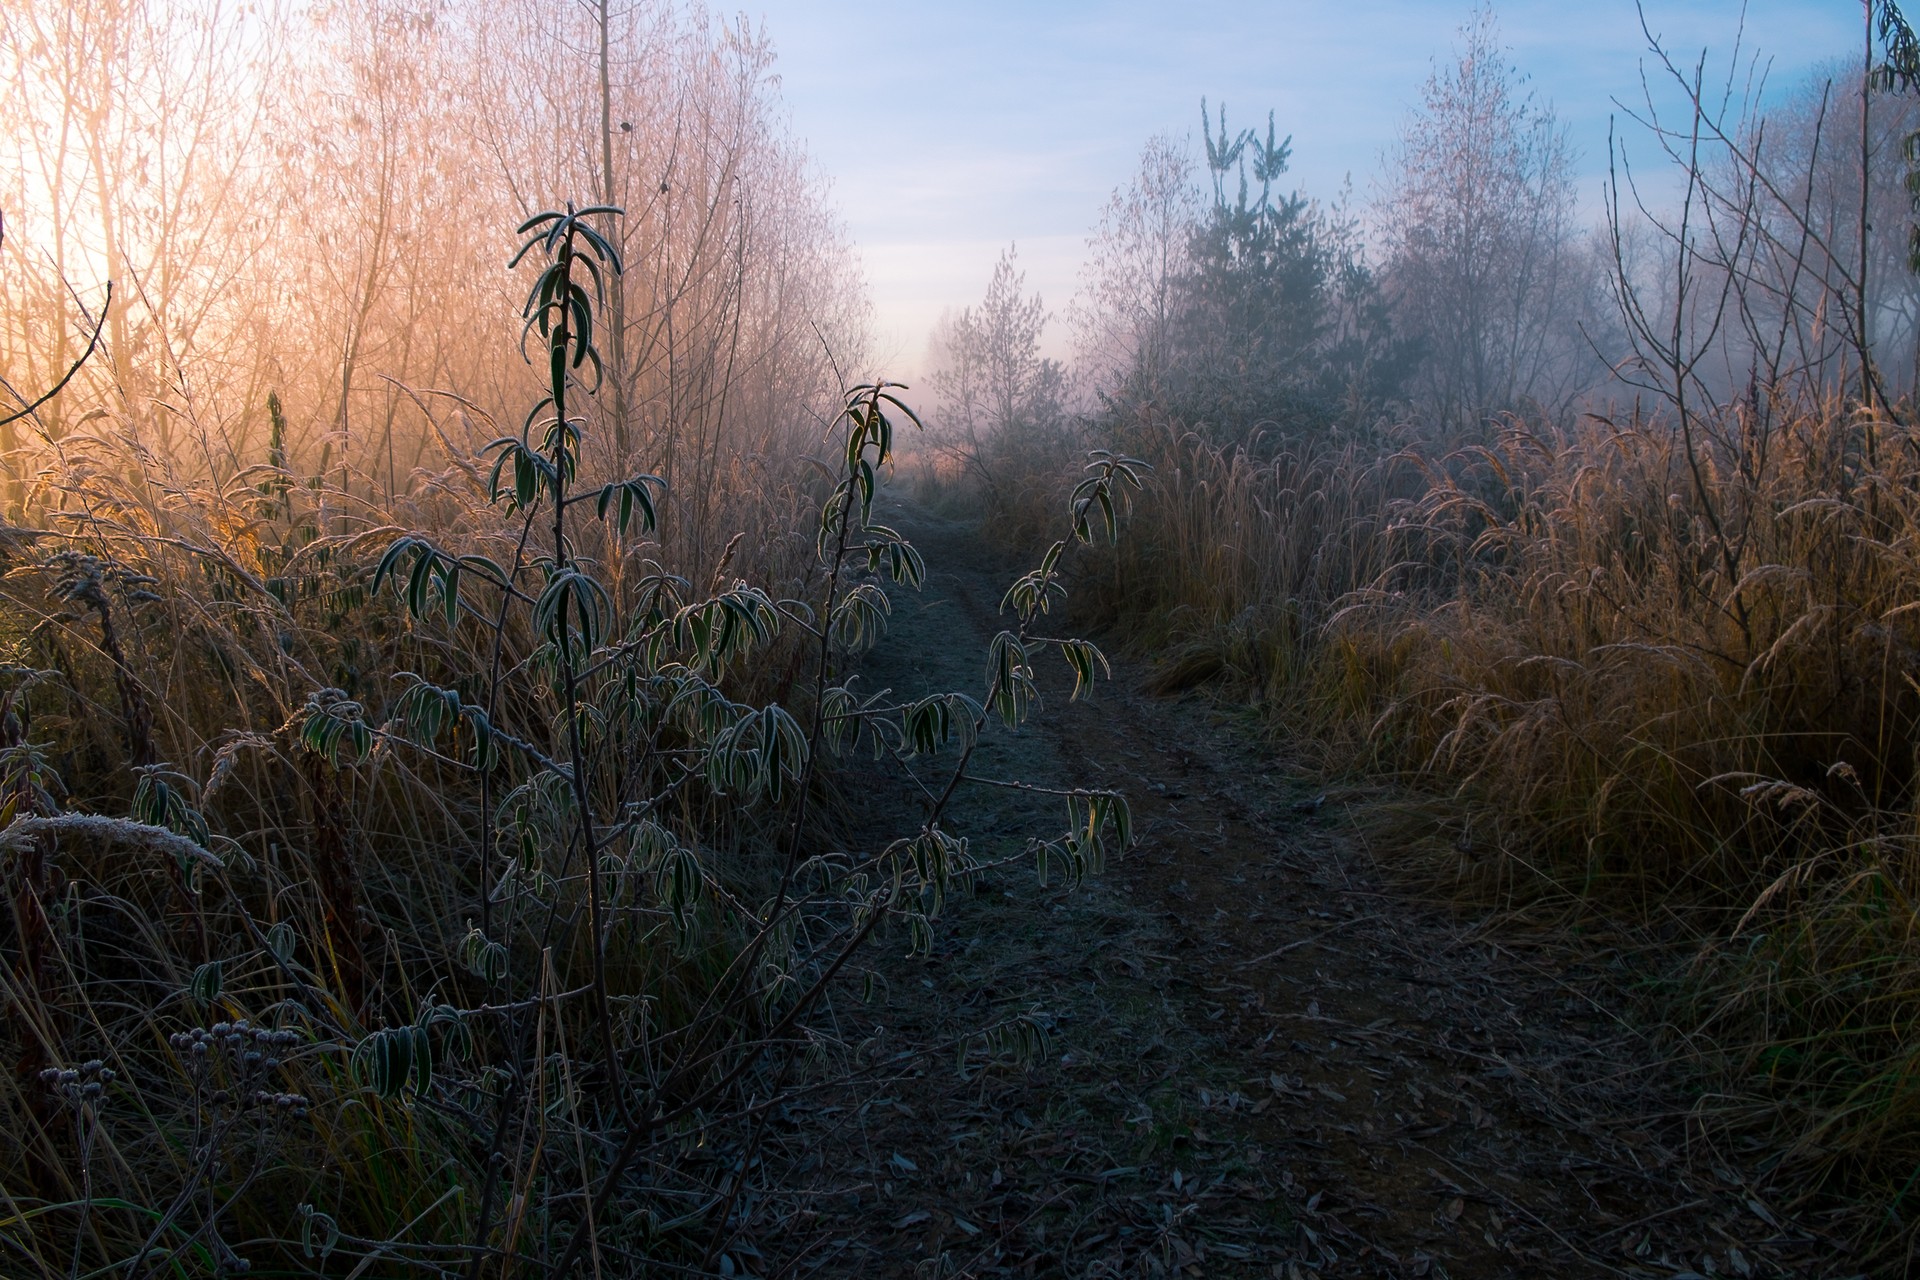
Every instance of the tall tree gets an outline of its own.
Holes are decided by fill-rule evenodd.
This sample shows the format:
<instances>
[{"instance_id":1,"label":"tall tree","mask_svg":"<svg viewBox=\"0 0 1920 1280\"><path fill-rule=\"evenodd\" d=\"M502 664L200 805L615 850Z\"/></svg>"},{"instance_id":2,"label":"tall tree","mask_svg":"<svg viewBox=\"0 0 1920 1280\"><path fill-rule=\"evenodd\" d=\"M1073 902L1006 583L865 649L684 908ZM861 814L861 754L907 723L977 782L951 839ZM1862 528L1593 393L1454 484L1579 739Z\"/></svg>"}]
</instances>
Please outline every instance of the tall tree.
<instances>
[{"instance_id":1,"label":"tall tree","mask_svg":"<svg viewBox=\"0 0 1920 1280\"><path fill-rule=\"evenodd\" d=\"M1104 394L1116 394L1126 387L1135 399L1162 395L1173 356L1172 345L1177 285L1188 269L1190 247L1200 206L1191 151L1180 141L1161 134L1147 141L1134 179L1111 194L1095 232L1088 238L1088 255L1079 293L1069 311L1080 366Z\"/></svg>"},{"instance_id":2,"label":"tall tree","mask_svg":"<svg viewBox=\"0 0 1920 1280\"><path fill-rule=\"evenodd\" d=\"M1041 337L1049 317L1041 296L1024 294L1024 273L1017 269L1017 249L1011 245L999 258L981 304L944 318L935 335L935 365L930 380L939 400L942 426L964 465L986 476L989 444L1057 425L1064 413L1067 390L1064 367L1040 354Z\"/></svg>"},{"instance_id":3,"label":"tall tree","mask_svg":"<svg viewBox=\"0 0 1920 1280\"><path fill-rule=\"evenodd\" d=\"M1470 422L1529 401L1564 401L1590 362L1565 316L1577 262L1572 149L1551 108L1538 103L1505 57L1492 8L1484 5L1461 27L1454 61L1435 68L1390 160L1378 217L1387 253L1386 286L1404 326L1425 348L1418 384L1430 407L1444 422Z\"/></svg>"},{"instance_id":4,"label":"tall tree","mask_svg":"<svg viewBox=\"0 0 1920 1280\"><path fill-rule=\"evenodd\" d=\"M1220 108L1217 137L1203 100L1202 116L1213 201L1191 235L1188 269L1179 283L1179 340L1184 350L1177 382L1179 403L1186 413L1236 435L1263 420L1283 422L1325 417L1318 396L1324 364L1321 342L1328 319L1333 270L1320 213L1303 195L1278 188L1291 158L1291 138L1279 138L1271 113L1264 137L1251 130L1230 134L1224 105Z\"/></svg>"}]
</instances>

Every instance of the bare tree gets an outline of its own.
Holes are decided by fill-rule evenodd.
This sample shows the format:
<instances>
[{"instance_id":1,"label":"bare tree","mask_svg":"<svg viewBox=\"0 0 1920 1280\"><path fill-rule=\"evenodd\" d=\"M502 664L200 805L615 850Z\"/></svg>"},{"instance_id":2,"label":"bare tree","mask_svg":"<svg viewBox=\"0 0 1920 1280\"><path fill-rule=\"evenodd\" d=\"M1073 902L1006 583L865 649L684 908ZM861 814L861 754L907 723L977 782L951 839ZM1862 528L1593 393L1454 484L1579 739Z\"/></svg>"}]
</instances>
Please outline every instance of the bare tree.
<instances>
[{"instance_id":1,"label":"bare tree","mask_svg":"<svg viewBox=\"0 0 1920 1280\"><path fill-rule=\"evenodd\" d=\"M1387 253L1385 284L1407 334L1425 347L1420 379L1424 395L1444 422L1470 422L1528 400L1563 403L1579 383L1588 358L1564 317L1576 265L1572 150L1552 111L1524 90L1524 78L1506 62L1493 10L1482 6L1461 29L1454 61L1434 70L1390 160L1378 218Z\"/></svg>"},{"instance_id":2,"label":"bare tree","mask_svg":"<svg viewBox=\"0 0 1920 1280\"><path fill-rule=\"evenodd\" d=\"M0 8L0 127L11 140L22 182L17 233L47 257L52 279L112 279L116 294L105 307L103 376L110 375L123 410L144 417L154 396L183 390L182 366L195 365L194 395L211 395L227 366L215 356L244 296L234 286L261 251L260 169L254 157L265 117L264 100L246 88L272 79L283 55L283 16L276 5L243 22L231 4L216 3L194 9L138 0L80 6L24 0ZM28 368L65 365L73 355L70 327L29 322L32 332L13 331L6 342ZM163 413L146 421L164 448L174 419ZM59 409L46 428L60 434Z\"/></svg>"},{"instance_id":3,"label":"bare tree","mask_svg":"<svg viewBox=\"0 0 1920 1280\"><path fill-rule=\"evenodd\" d=\"M1080 290L1068 312L1080 368L1103 392L1130 385L1138 396L1151 397L1162 389L1173 357L1173 333L1179 280L1189 270L1191 241L1200 211L1194 158L1185 142L1160 134L1146 142L1135 177L1110 195L1096 230L1090 237Z\"/></svg>"},{"instance_id":4,"label":"bare tree","mask_svg":"<svg viewBox=\"0 0 1920 1280\"><path fill-rule=\"evenodd\" d=\"M1920 296L1909 258L1911 140L1920 118L1906 74L1889 64L1909 55L1889 36L1888 64L1877 62L1871 25L1860 62L1834 63L1785 96L1767 93L1764 61L1737 41L1723 68L1709 72L1707 55L1683 62L1647 32L1656 78L1679 91L1684 108L1664 116L1651 93L1628 113L1683 184L1677 208L1648 210L1623 146L1617 147L1609 211L1618 241L1617 290L1634 350L1622 370L1637 387L1680 409L1683 427L1694 408L1740 398L1750 403L1762 430L1773 402L1783 396L1845 394L1881 411L1911 389L1920 351ZM1630 240L1636 225L1660 248L1658 273L1651 278L1631 268Z\"/></svg>"},{"instance_id":5,"label":"bare tree","mask_svg":"<svg viewBox=\"0 0 1920 1280\"><path fill-rule=\"evenodd\" d=\"M1042 298L1024 294L1024 274L1016 269L1017 249L1011 245L999 258L981 304L944 317L934 339L934 367L929 379L940 405L940 428L963 465L991 481L989 456L994 443L1014 443L1020 435L1038 433L1058 425L1064 413L1067 390L1063 366L1040 355L1040 342L1048 317Z\"/></svg>"},{"instance_id":6,"label":"bare tree","mask_svg":"<svg viewBox=\"0 0 1920 1280\"><path fill-rule=\"evenodd\" d=\"M1762 350L1779 344L1779 330L1786 328L1799 367L1837 371L1843 354L1854 354L1855 338L1869 351L1878 389L1894 399L1912 389L1915 361L1920 358L1920 292L1909 263L1908 227L1909 201L1903 157L1907 138L1920 128L1920 106L1911 95L1880 92L1859 64L1835 63L1760 112L1750 112L1733 150L1716 155L1715 190L1732 192L1742 164L1755 168L1753 216L1764 225L1749 290L1749 305L1766 314L1767 341L1745 344ZM1857 113L1845 109L1864 81L1872 109ZM1842 324L1826 322L1845 308Z\"/></svg>"},{"instance_id":7,"label":"bare tree","mask_svg":"<svg viewBox=\"0 0 1920 1280\"><path fill-rule=\"evenodd\" d=\"M628 268L608 306L606 426L583 465L594 475L656 470L672 481L674 554L702 581L731 538L762 504L797 502L799 467L841 399L833 362L862 373L867 315L860 268L806 158L781 123L771 47L763 31L692 5L661 6L612 0L561 9L467 0L424 6L381 0L246 8L123 0L79 6L24 0L0 9L0 209L16 218L0 268L0 365L17 385L50 385L75 359L86 332L72 320L100 297L68 298L59 282L116 282L97 357L33 423L47 440L93 411L169 467L227 475L268 462L324 478L329 503L404 498L444 427L456 452L491 438L478 422L522 402L535 377L517 357L499 228L570 199L623 206L615 231ZM0 428L12 480L33 472L21 429ZM423 404L447 407L447 421L426 425ZM460 400L416 398L426 390L458 391Z\"/></svg>"}]
</instances>

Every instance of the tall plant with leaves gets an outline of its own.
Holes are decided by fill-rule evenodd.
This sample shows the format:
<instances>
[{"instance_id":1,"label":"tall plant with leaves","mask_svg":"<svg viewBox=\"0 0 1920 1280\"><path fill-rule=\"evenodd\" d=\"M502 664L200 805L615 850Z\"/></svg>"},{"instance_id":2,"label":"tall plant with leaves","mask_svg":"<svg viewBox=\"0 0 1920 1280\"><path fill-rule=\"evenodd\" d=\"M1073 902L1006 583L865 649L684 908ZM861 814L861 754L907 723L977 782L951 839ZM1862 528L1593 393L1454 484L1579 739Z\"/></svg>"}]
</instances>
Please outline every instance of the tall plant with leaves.
<instances>
[{"instance_id":1,"label":"tall plant with leaves","mask_svg":"<svg viewBox=\"0 0 1920 1280\"><path fill-rule=\"evenodd\" d=\"M42 599L41 641L95 646L100 660L0 668L0 866L10 871L0 955L22 979L2 993L0 1042L18 1053L0 1088L0 1178L18 1209L0 1216L0 1247L49 1274L224 1275L254 1268L531 1276L713 1270L738 1224L773 1103L821 1080L814 1026L832 988L869 966L879 936L930 948L945 905L982 867L950 813L979 741L1024 722L1038 704L1037 659L1057 649L1081 692L1105 665L1091 644L1041 633L1072 545L1114 533L1138 464L1097 457L1069 511L1072 530L1007 597L1016 618L992 644L980 686L905 699L859 686L859 656L886 632L890 589L917 587L926 568L905 536L875 521L876 495L907 409L890 383L853 386L832 421L813 529L750 528L741 535L812 543L811 570L768 588L716 572L702 589L668 569L656 530L664 482L644 473L584 483L583 451L606 422L598 406L604 302L623 267L610 206L544 212L522 224L515 264L531 268L522 350L545 384L522 422L450 471L444 492L474 495L441 520L427 501L367 532L321 533L325 479L295 486L277 434L267 474L240 477L243 508L286 528L264 574L183 541L70 534L50 559L29 530L0 544L9 599ZM267 723L229 719L205 770L167 734L181 715L133 641L158 642L161 613L204 581L223 615L245 600L264 644L228 632L211 659L267 689ZM841 848L819 802L848 779L835 762L858 750L927 781L925 813L882 839ZM112 681L123 712L89 750L135 763L131 793L66 791L55 767L76 757L36 707L90 681ZM1119 794L1061 785L1068 827L1027 847L1045 873L1088 874L1131 835ZM988 1044L1033 1051L1038 1027L1018 1014L978 1030ZM336 665L304 660L320 638L360 647ZM178 661L197 662L208 633L187 631ZM271 683L262 653L287 658Z\"/></svg>"},{"instance_id":2,"label":"tall plant with leaves","mask_svg":"<svg viewBox=\"0 0 1920 1280\"><path fill-rule=\"evenodd\" d=\"M484 678L441 685L407 672L388 733L432 752L452 734L481 793L480 902L458 959L484 1000L431 1004L399 1028L365 1033L351 1055L367 1088L391 1099L464 1107L473 1142L488 1152L470 1233L471 1258L503 1254L548 1275L573 1274L590 1249L604 1250L620 1203L655 1192L705 1200L708 1212L674 1215L677 1233L652 1227L622 1247L709 1262L753 1161L706 1175L699 1153L719 1128L754 1150L769 1112L746 1098L789 1087L812 1010L877 932L901 930L924 952L948 895L969 883L979 864L945 814L991 721L1017 728L1037 703L1031 656L1053 647L1066 656L1079 696L1105 662L1085 640L1036 636L1033 625L1060 593L1059 562L1070 542L1117 532L1117 507L1139 464L1103 454L1073 498L1072 534L1008 594L1019 623L993 640L981 697L951 692L906 701L856 692L856 656L883 635L890 607L883 579L918 588L926 568L905 536L873 520L875 496L907 406L885 381L852 387L834 424L839 460L814 533L817 595L783 598L741 581L716 581L706 596L658 567L623 585L603 563L654 531L661 481L645 474L578 489L579 457L599 368L596 315L621 258L600 227L619 211L599 206L544 213L523 224L516 262L541 262L523 310L525 353L548 377L519 434L494 441L486 492L521 531L510 561L460 553L416 532L395 538L374 570L375 591L392 585L420 627L482 628L493 656ZM824 851L812 807L833 757L863 747L902 763L956 742L960 749L921 823L875 851ZM1057 788L1070 813L1067 833L1031 844L1043 875L1061 861L1077 879L1132 837L1124 799L1113 791ZM733 700L740 661L781 645L812 677L760 706ZM719 860L712 820L718 810L749 833L744 864ZM377 733L314 731L316 747L364 760ZM531 1235L527 1205L542 1200L545 1229ZM475 1065L450 1068L444 1055L456 1043ZM576 1047L557 1063L549 1036ZM549 1155L526 1155L530 1131Z\"/></svg>"}]
</instances>

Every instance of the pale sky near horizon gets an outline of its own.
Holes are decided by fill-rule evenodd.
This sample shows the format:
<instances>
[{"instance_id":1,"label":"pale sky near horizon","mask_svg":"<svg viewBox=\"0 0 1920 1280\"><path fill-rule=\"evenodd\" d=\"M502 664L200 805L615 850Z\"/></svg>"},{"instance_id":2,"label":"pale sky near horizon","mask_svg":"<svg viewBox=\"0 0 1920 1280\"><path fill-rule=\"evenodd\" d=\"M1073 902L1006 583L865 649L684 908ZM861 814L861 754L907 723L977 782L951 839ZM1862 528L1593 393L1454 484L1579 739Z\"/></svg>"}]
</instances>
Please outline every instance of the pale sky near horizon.
<instances>
[{"instance_id":1,"label":"pale sky near horizon","mask_svg":"<svg viewBox=\"0 0 1920 1280\"><path fill-rule=\"evenodd\" d=\"M1227 105L1230 127L1262 125L1271 108L1280 133L1293 135L1292 184L1308 196L1330 200L1349 176L1359 205L1370 199L1387 151L1438 60L1448 57L1473 0L1377 0L1365 5L1319 0L1222 0L1206 7L1139 0L974 0L747 0L741 10L766 24L793 127L832 184L831 196L859 249L873 295L879 371L907 379L920 375L928 331L943 309L977 302L1003 249L1016 242L1028 290L1039 292L1055 317L1046 345L1058 354L1068 347L1064 321L1088 235L1111 191L1130 177L1144 142L1155 133L1197 134L1201 96ZM1495 6L1511 61L1556 111L1580 153L1580 199L1597 219L1614 101L1638 105L1647 48L1633 0L1508 0ZM1690 62L1706 49L1723 76L1745 8L1745 48L1770 62L1769 84L1789 88L1832 59L1859 55L1863 9L1852 0L1645 0L1646 23L1671 51ZM1631 154L1651 162L1651 145L1620 121Z\"/></svg>"}]
</instances>

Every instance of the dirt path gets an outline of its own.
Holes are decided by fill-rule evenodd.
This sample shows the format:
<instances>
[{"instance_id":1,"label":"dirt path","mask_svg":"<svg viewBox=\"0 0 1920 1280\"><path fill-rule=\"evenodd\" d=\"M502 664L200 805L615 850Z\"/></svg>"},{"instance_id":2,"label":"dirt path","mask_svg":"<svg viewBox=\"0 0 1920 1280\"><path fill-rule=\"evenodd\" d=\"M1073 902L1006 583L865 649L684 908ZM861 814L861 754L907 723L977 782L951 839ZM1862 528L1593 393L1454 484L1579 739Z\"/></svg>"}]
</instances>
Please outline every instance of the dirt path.
<instances>
[{"instance_id":1,"label":"dirt path","mask_svg":"<svg viewBox=\"0 0 1920 1280\"><path fill-rule=\"evenodd\" d=\"M894 1276L1851 1276L1835 1245L1752 1193L1736 1154L1712 1150L1689 1128L1677 1078L1606 1005L1619 980L1558 942L1503 938L1401 895L1384 883L1363 840L1359 798L1315 795L1215 712L1137 693L1142 671L1119 669L1092 701L1067 707L1064 682L1046 685L1048 708L1022 733L989 732L975 763L986 777L1124 788L1133 799L1139 847L1105 875L1073 892L1038 889L1030 868L992 873L972 899L952 905L932 957L887 963L888 983L867 1002L843 998L825 1022L834 1070L857 1068L860 1081L791 1108L767 1154L779 1192L751 1206L744 1259L755 1275ZM999 598L1018 567L997 561L966 528L891 498L880 516L913 537L931 567L924 593L896 592L893 631L865 678L902 696L978 687ZM1065 824L1060 802L1004 788L968 787L952 824L982 852L1011 852ZM962 1074L956 1043L985 1025L1023 1012L1050 1030L1046 1055L1026 1071L974 1047ZM860 800L863 822L897 833L918 815L911 788L876 783Z\"/></svg>"}]
</instances>

